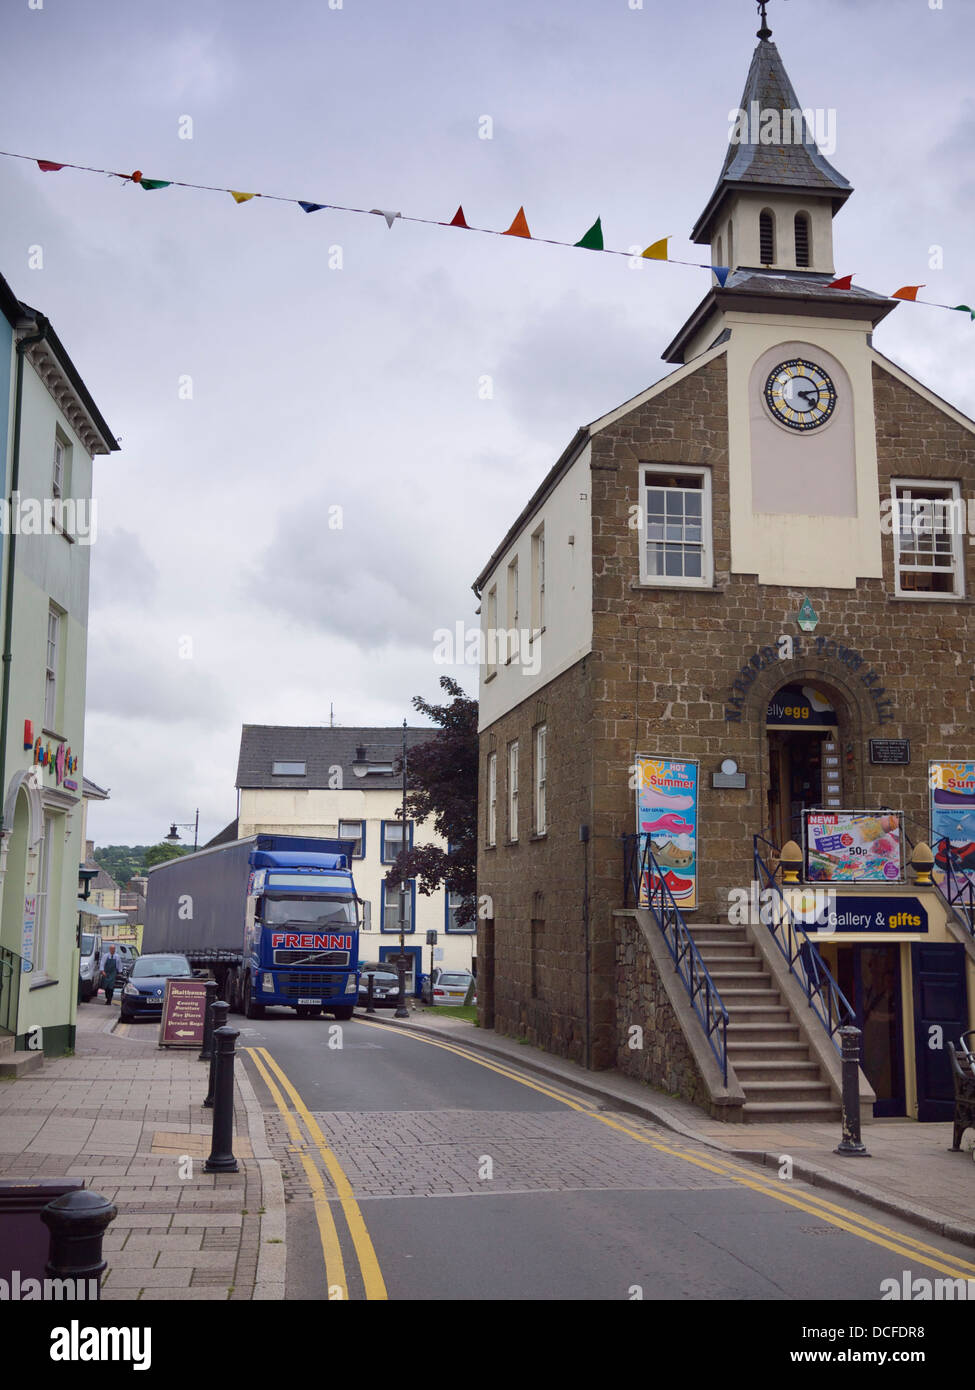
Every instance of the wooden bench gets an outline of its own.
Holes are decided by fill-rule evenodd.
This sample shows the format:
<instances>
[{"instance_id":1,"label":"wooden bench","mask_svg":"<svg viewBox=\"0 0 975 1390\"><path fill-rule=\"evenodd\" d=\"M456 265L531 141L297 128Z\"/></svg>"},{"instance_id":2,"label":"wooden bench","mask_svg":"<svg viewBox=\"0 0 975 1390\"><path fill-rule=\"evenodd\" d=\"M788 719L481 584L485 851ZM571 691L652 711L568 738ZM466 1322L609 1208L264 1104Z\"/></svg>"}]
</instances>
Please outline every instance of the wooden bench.
<instances>
[{"instance_id":1,"label":"wooden bench","mask_svg":"<svg viewBox=\"0 0 975 1390\"><path fill-rule=\"evenodd\" d=\"M975 1055L969 1048L969 1040L975 1039L975 1029L962 1035L960 1048L956 1051L952 1043L948 1043L952 1066L955 1102L953 1143L952 1149L959 1152L964 1131L970 1127L975 1129Z\"/></svg>"}]
</instances>

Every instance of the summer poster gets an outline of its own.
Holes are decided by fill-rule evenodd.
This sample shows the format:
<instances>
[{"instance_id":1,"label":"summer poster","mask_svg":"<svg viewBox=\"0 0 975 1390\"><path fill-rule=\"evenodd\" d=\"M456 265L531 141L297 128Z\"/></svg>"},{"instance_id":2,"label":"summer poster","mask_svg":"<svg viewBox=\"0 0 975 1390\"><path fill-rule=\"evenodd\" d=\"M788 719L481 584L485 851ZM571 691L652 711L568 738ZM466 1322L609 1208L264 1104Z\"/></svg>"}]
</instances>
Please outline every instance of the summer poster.
<instances>
[{"instance_id":1,"label":"summer poster","mask_svg":"<svg viewBox=\"0 0 975 1390\"><path fill-rule=\"evenodd\" d=\"M944 883L946 876L946 852L938 847L939 841L949 839L954 862L955 875L975 882L975 762L932 762L929 766L931 845L935 858L933 877L936 883Z\"/></svg>"},{"instance_id":2,"label":"summer poster","mask_svg":"<svg viewBox=\"0 0 975 1390\"><path fill-rule=\"evenodd\" d=\"M682 762L638 756L637 761L638 776L637 797L637 824L640 835L649 835L653 853L664 880L680 908L696 908L697 888L696 840L697 831L698 766L696 762ZM648 907L649 873L641 884L640 906Z\"/></svg>"},{"instance_id":3,"label":"summer poster","mask_svg":"<svg viewBox=\"0 0 975 1390\"><path fill-rule=\"evenodd\" d=\"M901 881L901 812L851 812L829 813L817 811L805 813L806 839L806 879L812 882Z\"/></svg>"}]
</instances>

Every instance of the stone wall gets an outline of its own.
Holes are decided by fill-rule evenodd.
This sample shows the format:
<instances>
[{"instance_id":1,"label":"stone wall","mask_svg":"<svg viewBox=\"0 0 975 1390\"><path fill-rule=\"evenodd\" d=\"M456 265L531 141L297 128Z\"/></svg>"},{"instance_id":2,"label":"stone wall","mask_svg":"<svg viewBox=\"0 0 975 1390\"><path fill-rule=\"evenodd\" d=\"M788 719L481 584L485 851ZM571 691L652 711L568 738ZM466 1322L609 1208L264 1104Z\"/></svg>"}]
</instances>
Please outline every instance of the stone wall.
<instances>
[{"instance_id":1,"label":"stone wall","mask_svg":"<svg viewBox=\"0 0 975 1390\"><path fill-rule=\"evenodd\" d=\"M709 1109L710 1102L707 1090L681 1029L639 925L633 917L616 916L615 983L617 1000L616 1069L624 1074ZM630 1034L633 1027L642 1028L642 1038ZM638 1047L630 1046L633 1040L641 1043Z\"/></svg>"}]
</instances>

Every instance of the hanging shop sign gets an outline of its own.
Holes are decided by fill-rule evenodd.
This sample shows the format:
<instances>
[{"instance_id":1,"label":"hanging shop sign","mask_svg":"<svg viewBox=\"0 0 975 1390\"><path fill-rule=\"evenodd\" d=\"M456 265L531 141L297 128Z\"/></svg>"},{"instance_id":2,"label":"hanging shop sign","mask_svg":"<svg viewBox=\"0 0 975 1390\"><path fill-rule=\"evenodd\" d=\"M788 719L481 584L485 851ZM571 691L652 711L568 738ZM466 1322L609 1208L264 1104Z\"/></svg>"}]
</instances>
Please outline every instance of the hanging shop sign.
<instances>
[{"instance_id":1,"label":"hanging shop sign","mask_svg":"<svg viewBox=\"0 0 975 1390\"><path fill-rule=\"evenodd\" d=\"M21 958L22 956L22 973L29 973L33 968L33 962L37 900L35 895L30 895L25 897L23 924Z\"/></svg>"},{"instance_id":2,"label":"hanging shop sign","mask_svg":"<svg viewBox=\"0 0 975 1390\"><path fill-rule=\"evenodd\" d=\"M867 664L862 654L827 636L812 637L798 634L780 637L775 646L763 646L747 659L729 688L725 701L724 714L726 722L741 722L746 698L759 673L780 661L816 659L842 667L846 673L856 673L873 701L880 725L894 721L894 701L883 686L880 674Z\"/></svg>"},{"instance_id":3,"label":"hanging shop sign","mask_svg":"<svg viewBox=\"0 0 975 1390\"><path fill-rule=\"evenodd\" d=\"M846 882L861 881L896 882L902 880L902 817L900 812L864 811L840 811L835 812L807 811L803 813L805 877L808 882Z\"/></svg>"},{"instance_id":4,"label":"hanging shop sign","mask_svg":"<svg viewBox=\"0 0 975 1390\"><path fill-rule=\"evenodd\" d=\"M949 840L953 876L975 882L975 762L933 762L929 762L929 783L931 846L935 854L934 881L943 885L947 876L948 852L943 845L939 850L939 842Z\"/></svg>"},{"instance_id":5,"label":"hanging shop sign","mask_svg":"<svg viewBox=\"0 0 975 1390\"><path fill-rule=\"evenodd\" d=\"M62 743L53 744L49 742L44 744L40 736L31 744L29 740L32 733L32 721L25 721L24 737L25 741L25 748L33 748L33 764L46 767L53 772L57 786L63 782L75 791L77 783L69 784L66 781L67 776L77 771L79 762L78 757L72 754L71 747Z\"/></svg>"},{"instance_id":6,"label":"hanging shop sign","mask_svg":"<svg viewBox=\"0 0 975 1390\"><path fill-rule=\"evenodd\" d=\"M680 908L688 909L697 907L697 878L698 762L669 760L639 755L636 760L637 780L637 831L648 837L663 879ZM648 873L641 884L640 907L649 906L649 890L658 885L655 876Z\"/></svg>"},{"instance_id":7,"label":"hanging shop sign","mask_svg":"<svg viewBox=\"0 0 975 1390\"><path fill-rule=\"evenodd\" d=\"M833 726L837 724L837 714L828 698L810 685L790 685L779 690L768 703L766 723L770 725L797 727L809 727L815 725L828 725Z\"/></svg>"}]
</instances>

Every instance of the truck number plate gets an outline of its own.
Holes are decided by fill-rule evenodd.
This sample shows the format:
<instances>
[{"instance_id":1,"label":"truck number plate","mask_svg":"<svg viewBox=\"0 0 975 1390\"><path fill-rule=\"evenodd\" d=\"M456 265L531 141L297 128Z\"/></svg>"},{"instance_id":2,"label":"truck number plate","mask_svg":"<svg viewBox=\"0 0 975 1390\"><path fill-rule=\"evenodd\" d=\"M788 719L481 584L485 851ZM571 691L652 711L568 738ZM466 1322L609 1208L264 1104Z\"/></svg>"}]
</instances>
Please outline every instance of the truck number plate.
<instances>
[{"instance_id":1,"label":"truck number plate","mask_svg":"<svg viewBox=\"0 0 975 1390\"><path fill-rule=\"evenodd\" d=\"M297 1001L299 1005L321 1005L324 1001L320 999L300 998Z\"/></svg>"}]
</instances>

